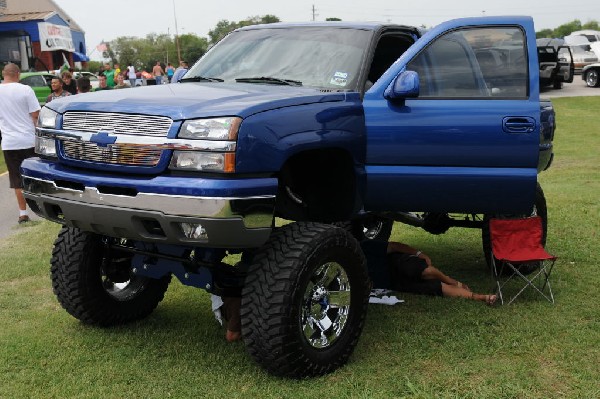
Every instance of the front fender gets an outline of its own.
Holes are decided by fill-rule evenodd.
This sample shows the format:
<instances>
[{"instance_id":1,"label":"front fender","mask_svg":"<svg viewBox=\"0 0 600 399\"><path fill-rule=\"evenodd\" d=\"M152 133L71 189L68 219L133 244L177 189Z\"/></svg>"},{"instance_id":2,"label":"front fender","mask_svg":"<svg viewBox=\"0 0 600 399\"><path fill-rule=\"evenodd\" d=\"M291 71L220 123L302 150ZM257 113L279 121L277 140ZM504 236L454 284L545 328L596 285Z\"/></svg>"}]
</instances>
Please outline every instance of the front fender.
<instances>
[{"instance_id":1,"label":"front fender","mask_svg":"<svg viewBox=\"0 0 600 399\"><path fill-rule=\"evenodd\" d=\"M316 103L276 109L250 116L244 119L238 137L236 173L275 173L280 171L285 162L293 156L305 151L333 148L341 149L349 153L358 167L364 166L366 155L366 144L364 110L358 93L349 93L344 102L330 103Z\"/></svg>"}]
</instances>

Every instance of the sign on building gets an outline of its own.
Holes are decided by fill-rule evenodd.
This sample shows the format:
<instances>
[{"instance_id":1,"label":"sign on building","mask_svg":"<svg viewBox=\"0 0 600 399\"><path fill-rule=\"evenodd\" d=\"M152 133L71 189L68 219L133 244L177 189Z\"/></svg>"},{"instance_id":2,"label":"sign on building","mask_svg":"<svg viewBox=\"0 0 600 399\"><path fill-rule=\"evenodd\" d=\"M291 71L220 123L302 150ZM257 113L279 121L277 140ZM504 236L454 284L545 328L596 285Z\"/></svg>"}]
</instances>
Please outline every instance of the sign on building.
<instances>
[{"instance_id":1,"label":"sign on building","mask_svg":"<svg viewBox=\"0 0 600 399\"><path fill-rule=\"evenodd\" d=\"M70 29L66 26L57 25L45 22L40 22L38 25L40 39L41 51L46 51L65 50L71 52L75 51L75 49Z\"/></svg>"}]
</instances>

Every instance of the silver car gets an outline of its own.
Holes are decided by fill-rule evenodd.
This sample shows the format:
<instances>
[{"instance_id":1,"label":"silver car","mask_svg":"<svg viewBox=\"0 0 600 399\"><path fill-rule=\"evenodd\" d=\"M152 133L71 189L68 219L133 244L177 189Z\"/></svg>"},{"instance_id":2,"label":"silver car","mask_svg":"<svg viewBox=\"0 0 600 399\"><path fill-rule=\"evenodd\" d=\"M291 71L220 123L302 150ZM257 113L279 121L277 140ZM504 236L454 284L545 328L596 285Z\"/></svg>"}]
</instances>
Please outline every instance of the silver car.
<instances>
[{"instance_id":1,"label":"silver car","mask_svg":"<svg viewBox=\"0 0 600 399\"><path fill-rule=\"evenodd\" d=\"M593 63L595 64L590 64L583 67L582 72L582 78L586 83L587 87L600 87L600 82L598 78L600 71L600 63Z\"/></svg>"},{"instance_id":2,"label":"silver car","mask_svg":"<svg viewBox=\"0 0 600 399\"><path fill-rule=\"evenodd\" d=\"M599 62L598 58L595 53L591 51L589 44L585 44L581 45L569 45L573 56L573 60L576 74L582 73L582 69L587 65Z\"/></svg>"}]
</instances>

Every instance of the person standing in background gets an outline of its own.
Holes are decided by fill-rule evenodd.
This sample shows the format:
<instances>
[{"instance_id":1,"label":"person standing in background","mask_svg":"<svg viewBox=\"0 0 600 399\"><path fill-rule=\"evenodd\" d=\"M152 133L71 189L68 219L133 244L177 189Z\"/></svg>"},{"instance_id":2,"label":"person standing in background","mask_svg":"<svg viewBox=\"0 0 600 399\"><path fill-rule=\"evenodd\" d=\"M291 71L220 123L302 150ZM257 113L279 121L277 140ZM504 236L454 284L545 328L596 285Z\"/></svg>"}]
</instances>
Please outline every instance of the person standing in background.
<instances>
[{"instance_id":1,"label":"person standing in background","mask_svg":"<svg viewBox=\"0 0 600 399\"><path fill-rule=\"evenodd\" d=\"M155 79L156 83L156 85L158 85L162 84L162 76L164 75L164 71L158 60L153 68L152 73Z\"/></svg>"},{"instance_id":2,"label":"person standing in background","mask_svg":"<svg viewBox=\"0 0 600 399\"><path fill-rule=\"evenodd\" d=\"M171 78L171 83L178 83L188 70L188 63L185 61L180 61L180 65L176 70L172 79Z\"/></svg>"},{"instance_id":3,"label":"person standing in background","mask_svg":"<svg viewBox=\"0 0 600 399\"><path fill-rule=\"evenodd\" d=\"M175 70L171 63L168 63L168 65L166 69L166 73L168 81L168 83L171 83Z\"/></svg>"},{"instance_id":4,"label":"person standing in background","mask_svg":"<svg viewBox=\"0 0 600 399\"><path fill-rule=\"evenodd\" d=\"M69 71L64 71L61 76L63 89L72 95L77 94L77 88L76 83L72 76L72 73Z\"/></svg>"},{"instance_id":5,"label":"person standing in background","mask_svg":"<svg viewBox=\"0 0 600 399\"><path fill-rule=\"evenodd\" d=\"M63 90L63 82L57 77L56 77L52 79L51 84L52 92L48 97L47 95L46 103L48 103L54 100L59 98L64 97L71 95L68 91Z\"/></svg>"},{"instance_id":6,"label":"person standing in background","mask_svg":"<svg viewBox=\"0 0 600 399\"><path fill-rule=\"evenodd\" d=\"M115 84L114 78L115 74L115 70L111 68L110 64L106 63L105 65L103 74L106 78L106 83L108 87L113 88Z\"/></svg>"},{"instance_id":7,"label":"person standing in background","mask_svg":"<svg viewBox=\"0 0 600 399\"><path fill-rule=\"evenodd\" d=\"M94 91L98 91L109 90L113 88L108 86L107 85L107 80L106 76L102 74L98 77L99 81L99 87L94 90Z\"/></svg>"},{"instance_id":8,"label":"person standing in background","mask_svg":"<svg viewBox=\"0 0 600 399\"><path fill-rule=\"evenodd\" d=\"M14 188L19 210L18 224L29 222L26 202L22 192L22 181L20 171L21 163L27 158L35 156L34 148L35 144L35 128L40 109L39 103L32 88L19 82L20 76L20 70L18 66L12 63L4 65L3 74L4 81L0 85L0 131L2 131L2 140L1 144L9 175L10 188Z\"/></svg>"},{"instance_id":9,"label":"person standing in background","mask_svg":"<svg viewBox=\"0 0 600 399\"><path fill-rule=\"evenodd\" d=\"M135 87L136 85L136 77L137 79L135 68L133 65L129 65L127 69L127 73L128 77L131 87Z\"/></svg>"},{"instance_id":10,"label":"person standing in background","mask_svg":"<svg viewBox=\"0 0 600 399\"><path fill-rule=\"evenodd\" d=\"M124 79L123 75L120 74L116 76L116 78L117 82L114 88L115 89L122 89L129 88L130 86L126 84Z\"/></svg>"},{"instance_id":11,"label":"person standing in background","mask_svg":"<svg viewBox=\"0 0 600 399\"><path fill-rule=\"evenodd\" d=\"M80 77L77 81L77 88L78 94L87 93L91 91L91 84L89 78L85 77Z\"/></svg>"}]
</instances>

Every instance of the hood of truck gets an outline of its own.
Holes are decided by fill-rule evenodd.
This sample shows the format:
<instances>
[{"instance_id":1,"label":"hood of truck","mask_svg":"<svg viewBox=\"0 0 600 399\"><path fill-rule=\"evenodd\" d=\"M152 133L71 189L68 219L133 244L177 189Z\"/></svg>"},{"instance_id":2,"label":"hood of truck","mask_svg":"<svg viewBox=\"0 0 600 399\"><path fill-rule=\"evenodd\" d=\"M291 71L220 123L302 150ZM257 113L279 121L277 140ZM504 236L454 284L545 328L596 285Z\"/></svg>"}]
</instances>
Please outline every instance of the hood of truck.
<instances>
[{"instance_id":1,"label":"hood of truck","mask_svg":"<svg viewBox=\"0 0 600 399\"><path fill-rule=\"evenodd\" d=\"M113 112L167 116L174 120L222 116L239 116L244 118L253 114L273 109L313 103L344 101L345 93L334 93L322 92L317 89L300 87L263 84L235 83L190 83L167 84L158 86L150 86L117 90L109 90L64 97L46 105L57 112L76 111Z\"/></svg>"}]
</instances>

